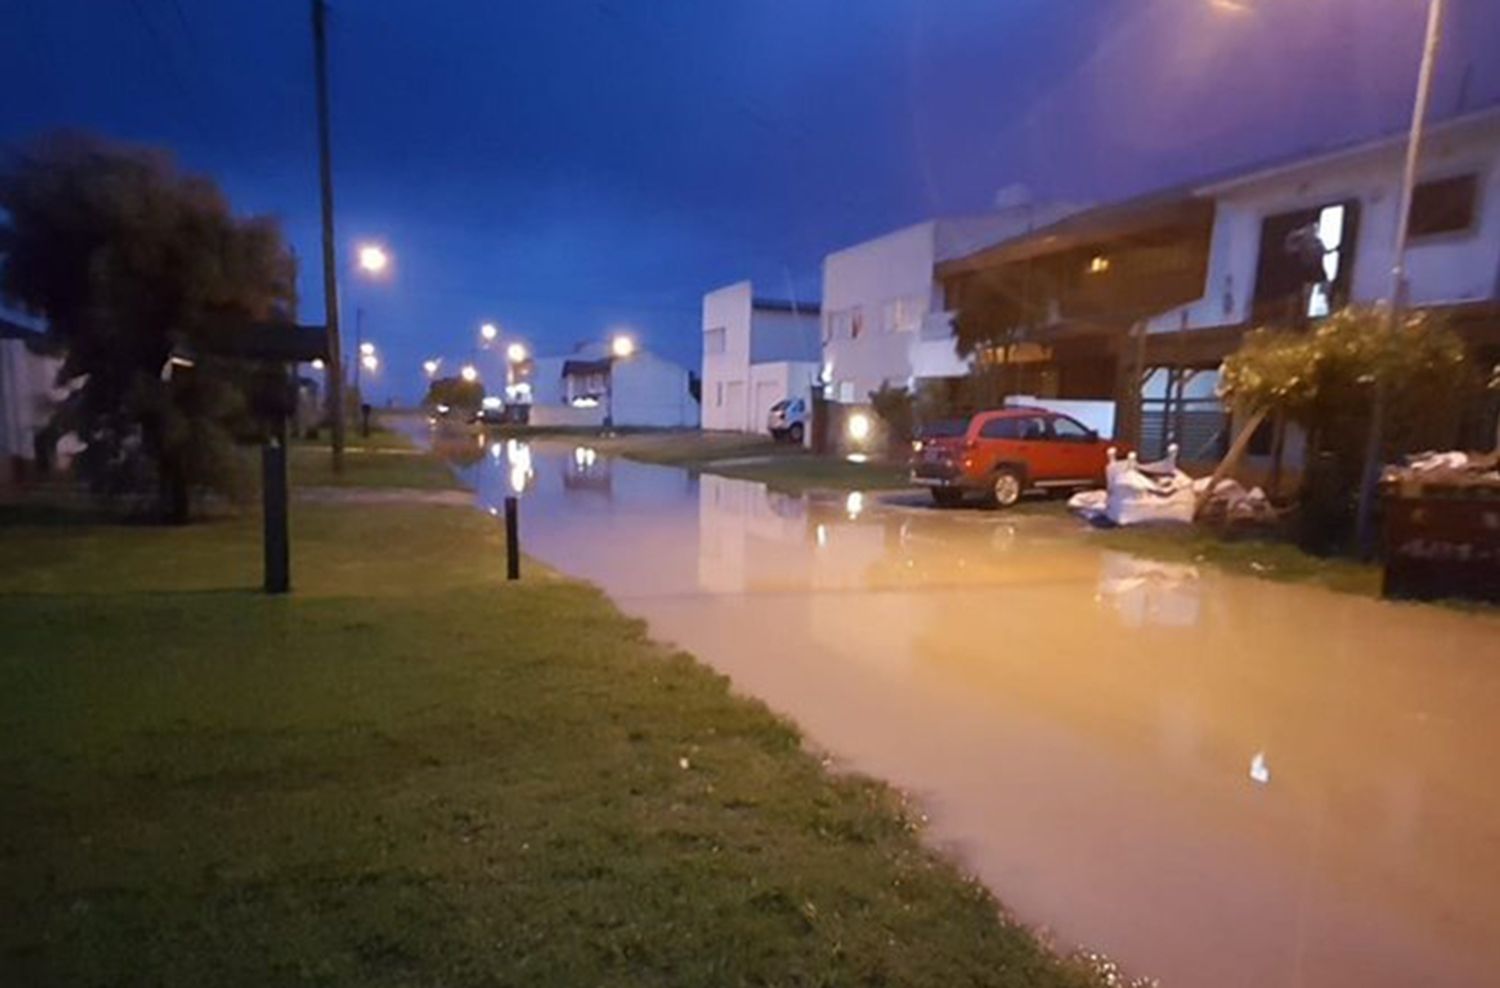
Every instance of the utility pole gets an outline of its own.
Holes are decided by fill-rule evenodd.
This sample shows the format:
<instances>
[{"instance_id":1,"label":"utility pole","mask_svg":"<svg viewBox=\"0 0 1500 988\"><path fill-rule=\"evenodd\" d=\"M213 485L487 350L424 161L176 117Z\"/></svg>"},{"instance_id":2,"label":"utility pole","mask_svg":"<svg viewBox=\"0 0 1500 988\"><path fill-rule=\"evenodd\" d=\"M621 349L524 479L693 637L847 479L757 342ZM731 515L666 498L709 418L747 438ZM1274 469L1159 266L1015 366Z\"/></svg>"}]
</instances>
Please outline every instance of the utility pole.
<instances>
[{"instance_id":1,"label":"utility pole","mask_svg":"<svg viewBox=\"0 0 1500 988\"><path fill-rule=\"evenodd\" d=\"M326 42L326 0L311 0L315 66L319 155L323 280L328 354L326 380L332 439L332 467L335 474L342 473L345 438L343 359L340 334L337 287L337 262L334 232L334 216Z\"/></svg>"},{"instance_id":2,"label":"utility pole","mask_svg":"<svg viewBox=\"0 0 1500 988\"><path fill-rule=\"evenodd\" d=\"M1425 120L1441 33L1443 0L1429 0L1426 30L1405 157L1402 185L1398 199L1398 212L1391 273L1391 298L1387 316L1387 332L1393 335L1399 331L1408 299L1408 286L1405 262L1411 206L1415 187ZM1385 380L1378 378L1375 385L1360 488L1356 522L1356 539L1359 552L1369 556L1374 546L1373 517L1381 470L1387 398Z\"/></svg>"}]
</instances>

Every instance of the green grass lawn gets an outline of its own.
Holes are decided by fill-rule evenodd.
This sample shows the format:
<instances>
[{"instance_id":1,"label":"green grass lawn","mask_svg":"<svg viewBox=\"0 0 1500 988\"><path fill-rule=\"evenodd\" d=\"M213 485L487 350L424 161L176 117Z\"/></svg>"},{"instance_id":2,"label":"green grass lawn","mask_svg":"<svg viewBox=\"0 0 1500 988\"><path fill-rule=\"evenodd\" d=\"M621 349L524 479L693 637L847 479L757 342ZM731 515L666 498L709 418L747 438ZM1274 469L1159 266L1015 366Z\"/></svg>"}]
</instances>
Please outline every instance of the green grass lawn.
<instances>
[{"instance_id":1,"label":"green grass lawn","mask_svg":"<svg viewBox=\"0 0 1500 988\"><path fill-rule=\"evenodd\" d=\"M294 596L274 600L259 594L259 540L255 517L171 529L113 526L20 514L0 518L0 985L282 986L287 985L1086 985L1094 982L999 916L993 899L922 845L895 794L875 783L827 773L792 728L691 658L659 647L597 592L529 563L521 584L503 583L503 533L487 516L462 507L294 503Z\"/></svg>"}]
</instances>

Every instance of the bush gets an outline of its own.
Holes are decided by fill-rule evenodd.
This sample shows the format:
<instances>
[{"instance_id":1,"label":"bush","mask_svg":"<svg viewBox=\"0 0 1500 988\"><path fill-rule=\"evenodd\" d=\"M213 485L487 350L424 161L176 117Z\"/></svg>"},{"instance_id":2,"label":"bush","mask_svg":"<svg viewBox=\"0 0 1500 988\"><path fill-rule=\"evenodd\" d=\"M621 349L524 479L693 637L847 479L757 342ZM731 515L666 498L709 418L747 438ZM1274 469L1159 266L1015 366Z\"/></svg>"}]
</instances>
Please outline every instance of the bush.
<instances>
[{"instance_id":1,"label":"bush","mask_svg":"<svg viewBox=\"0 0 1500 988\"><path fill-rule=\"evenodd\" d=\"M1300 542L1309 549L1325 551L1344 541L1350 531L1361 477L1367 432L1377 383L1385 384L1387 404L1383 454L1387 459L1416 449L1451 446L1457 436L1466 402L1477 393L1478 380L1460 337L1428 313L1409 313L1392 329L1387 309L1350 306L1328 318L1311 331L1256 329L1222 366L1220 396L1236 406L1280 413L1306 430L1308 441L1301 504Z\"/></svg>"}]
</instances>

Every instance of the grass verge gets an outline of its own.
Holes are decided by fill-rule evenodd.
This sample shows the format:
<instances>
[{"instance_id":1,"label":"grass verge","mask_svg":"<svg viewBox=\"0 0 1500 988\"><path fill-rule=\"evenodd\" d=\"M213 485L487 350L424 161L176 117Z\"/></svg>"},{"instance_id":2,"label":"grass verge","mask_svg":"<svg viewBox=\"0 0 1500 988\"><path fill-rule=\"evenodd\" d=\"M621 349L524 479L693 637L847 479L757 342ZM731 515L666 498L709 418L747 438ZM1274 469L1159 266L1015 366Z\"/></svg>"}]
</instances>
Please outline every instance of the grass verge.
<instances>
[{"instance_id":1,"label":"grass verge","mask_svg":"<svg viewBox=\"0 0 1500 988\"><path fill-rule=\"evenodd\" d=\"M292 484L300 486L406 488L436 490L460 488L460 483L445 463L416 449L404 435L392 432L376 432L367 438L351 437L345 448L343 473L335 473L332 467L331 448L326 442L299 441L292 444L289 451L289 473Z\"/></svg>"},{"instance_id":2,"label":"grass verge","mask_svg":"<svg viewBox=\"0 0 1500 988\"><path fill-rule=\"evenodd\" d=\"M258 526L254 517L174 529L9 521L0 540L0 655L0 985L961 985L1090 985L1088 974L1049 955L1027 932L1000 919L991 897L922 845L894 793L865 779L831 776L803 749L795 730L689 657L660 648L595 590L530 567L523 583L503 583L503 533L485 516L462 507L294 504L294 596L260 596Z\"/></svg>"}]
</instances>

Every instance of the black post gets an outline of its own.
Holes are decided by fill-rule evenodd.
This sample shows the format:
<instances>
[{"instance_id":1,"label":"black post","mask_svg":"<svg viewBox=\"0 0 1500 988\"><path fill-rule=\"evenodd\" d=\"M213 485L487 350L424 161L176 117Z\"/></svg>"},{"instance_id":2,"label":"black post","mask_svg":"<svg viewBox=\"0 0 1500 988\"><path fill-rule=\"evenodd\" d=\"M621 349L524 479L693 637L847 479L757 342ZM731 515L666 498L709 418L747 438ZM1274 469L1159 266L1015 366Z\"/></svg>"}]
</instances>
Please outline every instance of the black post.
<instances>
[{"instance_id":1,"label":"black post","mask_svg":"<svg viewBox=\"0 0 1500 988\"><path fill-rule=\"evenodd\" d=\"M512 581L520 579L520 560L518 518L518 498L512 495L505 498L505 517L507 544L507 579Z\"/></svg>"},{"instance_id":2,"label":"black post","mask_svg":"<svg viewBox=\"0 0 1500 988\"><path fill-rule=\"evenodd\" d=\"M264 589L267 594L283 594L290 590L287 470L286 446L287 440L286 417L280 416L272 435L262 448Z\"/></svg>"}]
</instances>

